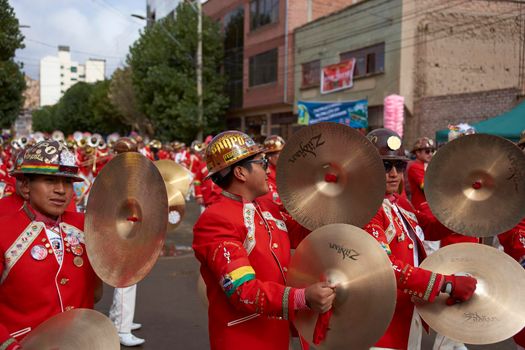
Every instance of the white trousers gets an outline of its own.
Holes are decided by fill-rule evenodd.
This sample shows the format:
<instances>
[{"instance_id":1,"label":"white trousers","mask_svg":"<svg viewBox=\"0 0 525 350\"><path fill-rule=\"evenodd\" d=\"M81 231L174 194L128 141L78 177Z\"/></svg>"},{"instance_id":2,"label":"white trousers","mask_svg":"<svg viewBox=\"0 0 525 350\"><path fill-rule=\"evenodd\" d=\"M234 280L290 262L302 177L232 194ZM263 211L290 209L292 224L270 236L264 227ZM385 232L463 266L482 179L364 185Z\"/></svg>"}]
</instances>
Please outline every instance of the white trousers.
<instances>
[{"instance_id":1,"label":"white trousers","mask_svg":"<svg viewBox=\"0 0 525 350\"><path fill-rule=\"evenodd\" d=\"M436 336L433 348L433 350L458 350L467 349L467 348L463 343L459 342L458 342L438 333Z\"/></svg>"},{"instance_id":2,"label":"white trousers","mask_svg":"<svg viewBox=\"0 0 525 350\"><path fill-rule=\"evenodd\" d=\"M112 305L110 309L109 316L119 333L130 333L135 311L136 291L136 284L129 287L123 288L115 288L114 292Z\"/></svg>"}]
</instances>

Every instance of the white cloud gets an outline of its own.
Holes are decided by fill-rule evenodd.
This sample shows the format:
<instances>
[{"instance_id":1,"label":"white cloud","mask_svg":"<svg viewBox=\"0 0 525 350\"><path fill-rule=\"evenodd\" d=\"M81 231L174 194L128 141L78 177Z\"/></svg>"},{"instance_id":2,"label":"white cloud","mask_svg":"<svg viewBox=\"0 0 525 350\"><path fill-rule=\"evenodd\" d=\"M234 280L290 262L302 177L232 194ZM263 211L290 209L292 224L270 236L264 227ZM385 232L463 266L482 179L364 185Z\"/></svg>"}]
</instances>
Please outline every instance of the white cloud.
<instances>
[{"instance_id":1,"label":"white cloud","mask_svg":"<svg viewBox=\"0 0 525 350\"><path fill-rule=\"evenodd\" d=\"M24 63L26 73L34 78L38 78L38 65L41 58L48 55L57 55L57 45L69 45L73 61L84 62L88 57L106 58L106 74L110 75L116 68L124 63L129 47L139 36L139 30L145 25L141 21L133 19L130 15L134 13L145 14L145 0L128 0L124 1L112 0L11 0L10 4L14 9L20 23L31 27L21 30L26 38L25 42L26 48L17 52L17 60Z\"/></svg>"}]
</instances>

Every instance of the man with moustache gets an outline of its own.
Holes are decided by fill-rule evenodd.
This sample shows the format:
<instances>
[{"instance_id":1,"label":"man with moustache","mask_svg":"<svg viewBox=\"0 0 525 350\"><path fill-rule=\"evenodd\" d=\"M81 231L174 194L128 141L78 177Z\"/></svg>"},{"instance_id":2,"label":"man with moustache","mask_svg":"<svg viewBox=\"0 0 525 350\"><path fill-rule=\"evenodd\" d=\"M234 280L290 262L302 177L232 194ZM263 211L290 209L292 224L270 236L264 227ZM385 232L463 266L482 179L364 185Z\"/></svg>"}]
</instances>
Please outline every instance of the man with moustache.
<instances>
[{"instance_id":1,"label":"man with moustache","mask_svg":"<svg viewBox=\"0 0 525 350\"><path fill-rule=\"evenodd\" d=\"M83 180L78 175L78 168L75 164L75 157L64 145L56 141L43 141L27 150L20 165L13 174L21 184L21 192L27 194L27 200L22 209L13 214L0 218L0 349L12 350L20 348L19 341L40 324L55 315L76 308L93 308L96 296L101 296L102 283L95 274L86 255L83 227L84 219L82 214L65 211L73 197L73 182Z\"/></svg>"}]
</instances>

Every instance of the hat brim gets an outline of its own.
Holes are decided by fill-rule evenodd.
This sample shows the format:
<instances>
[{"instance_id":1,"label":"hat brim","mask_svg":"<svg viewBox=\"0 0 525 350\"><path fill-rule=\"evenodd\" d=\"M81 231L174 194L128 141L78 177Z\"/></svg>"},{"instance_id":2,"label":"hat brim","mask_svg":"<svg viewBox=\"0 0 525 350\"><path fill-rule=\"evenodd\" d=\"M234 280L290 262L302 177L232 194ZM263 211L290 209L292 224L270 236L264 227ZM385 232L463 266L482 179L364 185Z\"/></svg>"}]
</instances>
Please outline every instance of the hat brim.
<instances>
[{"instance_id":1,"label":"hat brim","mask_svg":"<svg viewBox=\"0 0 525 350\"><path fill-rule=\"evenodd\" d=\"M28 175L37 175L52 176L56 176L68 178L72 180L74 182L80 182L85 181L85 179L77 175L66 173L60 172L52 173L37 171L28 171L24 172L20 171L13 171L9 174L17 179L21 179L24 177Z\"/></svg>"}]
</instances>

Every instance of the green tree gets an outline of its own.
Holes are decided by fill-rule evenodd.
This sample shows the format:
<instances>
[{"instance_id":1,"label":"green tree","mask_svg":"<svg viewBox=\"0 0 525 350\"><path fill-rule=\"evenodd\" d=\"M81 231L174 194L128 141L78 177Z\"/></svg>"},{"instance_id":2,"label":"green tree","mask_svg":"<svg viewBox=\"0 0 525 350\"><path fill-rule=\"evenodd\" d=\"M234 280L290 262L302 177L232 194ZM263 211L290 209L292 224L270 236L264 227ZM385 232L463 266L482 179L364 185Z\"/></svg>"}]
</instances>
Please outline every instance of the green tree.
<instances>
[{"instance_id":1,"label":"green tree","mask_svg":"<svg viewBox=\"0 0 525 350\"><path fill-rule=\"evenodd\" d=\"M23 42L24 38L19 29L19 23L14 13L13 9L9 4L7 0L0 0L0 127L4 128L10 127L17 117L22 106L23 102L23 92L25 88L25 82L23 74L20 69L20 67L14 60L15 51L24 47Z\"/></svg>"},{"instance_id":2,"label":"green tree","mask_svg":"<svg viewBox=\"0 0 525 350\"><path fill-rule=\"evenodd\" d=\"M131 128L125 124L122 116L110 101L109 95L111 80L105 80L94 83L88 103L93 114L90 122L91 124L91 130L106 135L115 132L124 133L128 133Z\"/></svg>"},{"instance_id":3,"label":"green tree","mask_svg":"<svg viewBox=\"0 0 525 350\"><path fill-rule=\"evenodd\" d=\"M45 106L37 110L33 111L32 116L32 127L34 131L49 132L49 133L53 131L58 129L58 125L56 113L56 104L51 106Z\"/></svg>"},{"instance_id":4,"label":"green tree","mask_svg":"<svg viewBox=\"0 0 525 350\"><path fill-rule=\"evenodd\" d=\"M113 73L109 89L109 98L112 104L118 111L122 118L122 122L131 127L132 130L137 131L142 135L153 136L153 129L151 123L147 118L146 115L139 110L137 103L136 93L132 84L132 74L130 66L123 69L119 68Z\"/></svg>"},{"instance_id":5,"label":"green tree","mask_svg":"<svg viewBox=\"0 0 525 350\"><path fill-rule=\"evenodd\" d=\"M139 109L146 114L153 124L156 136L164 140L180 139L189 142L195 138L200 127L197 118L198 103L196 89L196 76L195 61L197 42L197 15L191 4L181 3L176 10L176 20L170 16L147 27L140 37L131 47L128 62L132 70L132 79L137 95ZM207 17L203 17L203 99L204 133L214 133L223 129L223 114L229 102L224 93L225 78L219 74L223 56L223 39L219 24Z\"/></svg>"}]
</instances>

